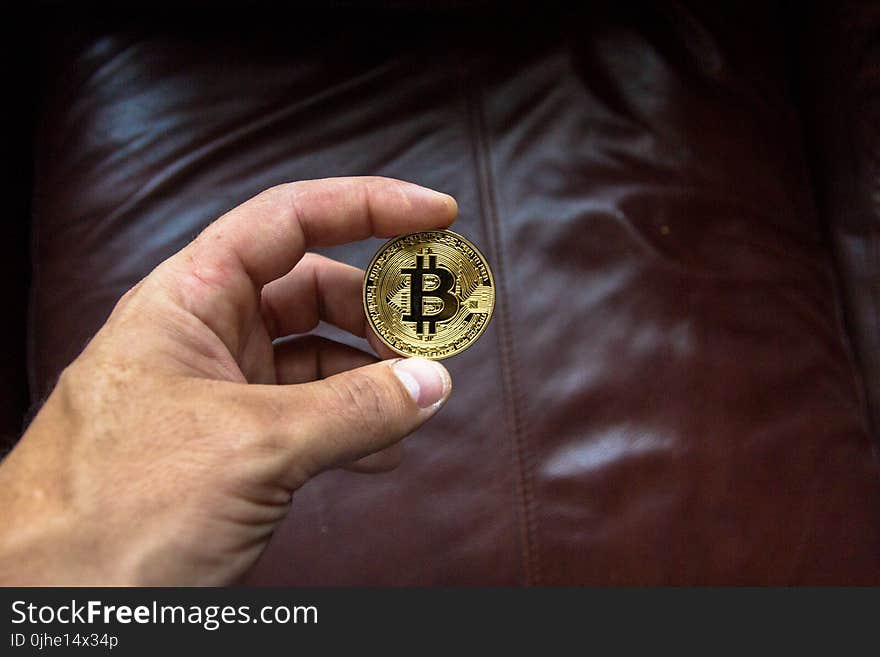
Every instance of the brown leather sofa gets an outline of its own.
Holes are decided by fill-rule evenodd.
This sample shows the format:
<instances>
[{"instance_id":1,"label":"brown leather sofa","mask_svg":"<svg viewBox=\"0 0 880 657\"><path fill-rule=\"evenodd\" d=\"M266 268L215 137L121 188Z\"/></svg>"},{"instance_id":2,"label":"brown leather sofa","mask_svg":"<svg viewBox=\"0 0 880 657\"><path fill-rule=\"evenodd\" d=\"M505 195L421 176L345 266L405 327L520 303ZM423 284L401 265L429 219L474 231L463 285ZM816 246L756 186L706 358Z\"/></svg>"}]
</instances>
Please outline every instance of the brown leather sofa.
<instances>
[{"instance_id":1,"label":"brown leather sofa","mask_svg":"<svg viewBox=\"0 0 880 657\"><path fill-rule=\"evenodd\" d=\"M5 356L7 434L20 431L26 365L31 412L102 322L120 295L218 215L265 188L286 180L377 173L410 180L454 194L461 208L456 228L481 246L495 268L499 294L496 316L482 340L449 362L456 389L446 410L406 442L406 463L391 475L327 472L296 493L291 512L246 584L534 585L880 583L880 493L876 452L880 414L880 216L876 202L880 145L880 12L869 3L606 3L526 5L427 3L338 3L331 11L281 16L272 5L114 16L93 20L56 11L41 21L39 103L35 129L32 223L7 249L11 263L25 252L24 232L33 240L26 331L23 302L14 303L10 334L21 340ZM333 257L364 267L379 243L375 240L326 250ZM23 298L20 275L11 298Z\"/></svg>"}]
</instances>

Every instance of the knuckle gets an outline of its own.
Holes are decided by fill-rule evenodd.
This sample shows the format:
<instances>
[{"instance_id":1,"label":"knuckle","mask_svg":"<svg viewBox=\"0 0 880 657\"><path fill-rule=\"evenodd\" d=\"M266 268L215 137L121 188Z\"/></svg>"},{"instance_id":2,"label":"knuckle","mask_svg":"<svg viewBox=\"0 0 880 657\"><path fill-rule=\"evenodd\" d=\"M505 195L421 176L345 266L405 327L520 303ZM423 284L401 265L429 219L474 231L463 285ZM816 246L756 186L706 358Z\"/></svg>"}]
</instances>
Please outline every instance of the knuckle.
<instances>
[{"instance_id":1,"label":"knuckle","mask_svg":"<svg viewBox=\"0 0 880 657\"><path fill-rule=\"evenodd\" d=\"M300 196L303 189L303 181L292 181L275 185L266 189L256 197L266 208L276 211L284 211L293 206L295 210L300 201Z\"/></svg>"},{"instance_id":2,"label":"knuckle","mask_svg":"<svg viewBox=\"0 0 880 657\"><path fill-rule=\"evenodd\" d=\"M291 406L298 407L295 401L283 395L276 395L269 392L269 394L250 395L244 394L228 401L224 415L228 427L235 435L235 450L249 458L256 456L268 456L272 457L290 452L291 448L301 437L302 426L298 421L296 413L291 413Z\"/></svg>"},{"instance_id":3,"label":"knuckle","mask_svg":"<svg viewBox=\"0 0 880 657\"><path fill-rule=\"evenodd\" d=\"M314 252L305 252L295 268L301 272L306 272L310 273L315 268L320 266L325 263L330 261L330 258Z\"/></svg>"},{"instance_id":4,"label":"knuckle","mask_svg":"<svg viewBox=\"0 0 880 657\"><path fill-rule=\"evenodd\" d=\"M77 359L62 371L51 394L73 426L86 425L93 427L96 435L109 435L126 413L119 410L130 407L129 399L141 397L149 393L150 383L148 373L142 372L138 364L111 358L97 350L95 354Z\"/></svg>"},{"instance_id":5,"label":"knuckle","mask_svg":"<svg viewBox=\"0 0 880 657\"><path fill-rule=\"evenodd\" d=\"M114 313L118 313L127 308L143 286L143 279L130 288L118 299L113 311Z\"/></svg>"},{"instance_id":6,"label":"knuckle","mask_svg":"<svg viewBox=\"0 0 880 657\"><path fill-rule=\"evenodd\" d=\"M385 426L393 420L395 415L394 397L390 393L387 385L383 383L377 378L364 373L358 373L349 375L336 380L330 378L326 381L333 381L333 389L337 398L337 407L341 415L352 421L363 422L366 430L373 426Z\"/></svg>"},{"instance_id":7,"label":"knuckle","mask_svg":"<svg viewBox=\"0 0 880 657\"><path fill-rule=\"evenodd\" d=\"M53 390L53 394L57 395L62 401L64 407L71 410L79 409L87 401L84 394L88 389L86 382L80 374L77 361L75 361L63 369L56 382Z\"/></svg>"}]
</instances>

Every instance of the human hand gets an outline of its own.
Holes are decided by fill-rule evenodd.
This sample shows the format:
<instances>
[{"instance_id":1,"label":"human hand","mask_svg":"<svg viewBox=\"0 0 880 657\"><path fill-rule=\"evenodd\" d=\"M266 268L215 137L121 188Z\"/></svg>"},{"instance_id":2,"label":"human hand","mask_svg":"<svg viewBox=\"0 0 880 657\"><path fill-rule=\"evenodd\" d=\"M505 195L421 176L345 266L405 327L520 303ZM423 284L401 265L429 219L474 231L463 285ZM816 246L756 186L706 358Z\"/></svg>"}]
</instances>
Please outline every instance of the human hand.
<instances>
[{"instance_id":1,"label":"human hand","mask_svg":"<svg viewBox=\"0 0 880 657\"><path fill-rule=\"evenodd\" d=\"M442 365L418 358L381 361L347 346L313 336L272 344L275 337L309 332L321 319L369 340L380 355L392 355L367 329L361 301L362 270L306 252L307 248L448 226L458 210L452 197L404 182L380 178L340 178L292 183L269 189L223 216L180 252L169 258L121 298L106 323L69 367L15 449L0 465L0 582L7 584L222 584L234 581L256 560L287 511L294 491L321 471L342 465L365 472L393 468L400 459L399 441L431 417L448 398L452 382Z\"/></svg>"}]
</instances>

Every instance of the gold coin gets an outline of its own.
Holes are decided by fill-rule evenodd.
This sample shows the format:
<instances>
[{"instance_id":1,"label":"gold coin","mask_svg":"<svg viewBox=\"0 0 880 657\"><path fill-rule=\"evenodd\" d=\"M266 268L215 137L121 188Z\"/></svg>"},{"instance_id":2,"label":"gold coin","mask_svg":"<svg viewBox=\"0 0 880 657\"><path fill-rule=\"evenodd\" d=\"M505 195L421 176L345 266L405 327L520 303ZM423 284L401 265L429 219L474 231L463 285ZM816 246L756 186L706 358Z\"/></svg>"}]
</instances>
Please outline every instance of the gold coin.
<instances>
[{"instance_id":1,"label":"gold coin","mask_svg":"<svg viewBox=\"0 0 880 657\"><path fill-rule=\"evenodd\" d=\"M364 308L370 325L381 341L396 353L438 360L458 354L476 341L486 329L494 309L495 291L494 278L485 257L469 240L450 230L434 230L403 235L386 242L376 253L366 271L363 287Z\"/></svg>"}]
</instances>

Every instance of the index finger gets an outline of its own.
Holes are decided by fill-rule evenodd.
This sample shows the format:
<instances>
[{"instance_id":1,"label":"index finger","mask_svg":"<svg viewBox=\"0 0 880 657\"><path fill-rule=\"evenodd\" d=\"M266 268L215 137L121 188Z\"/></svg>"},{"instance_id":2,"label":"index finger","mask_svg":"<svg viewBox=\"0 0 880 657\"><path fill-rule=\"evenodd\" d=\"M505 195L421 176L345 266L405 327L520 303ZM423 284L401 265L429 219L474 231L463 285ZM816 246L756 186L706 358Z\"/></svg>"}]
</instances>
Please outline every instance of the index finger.
<instances>
[{"instance_id":1,"label":"index finger","mask_svg":"<svg viewBox=\"0 0 880 657\"><path fill-rule=\"evenodd\" d=\"M270 188L224 215L204 230L197 239L157 268L155 279L187 314L195 317L219 337L233 357L240 359L254 328L252 321L259 308L261 287L289 272L303 256L308 248L363 239L370 236L389 237L401 233L448 226L455 218L457 207L453 197L410 183L381 177L354 177L295 182Z\"/></svg>"},{"instance_id":2,"label":"index finger","mask_svg":"<svg viewBox=\"0 0 880 657\"><path fill-rule=\"evenodd\" d=\"M271 188L232 210L208 227L191 246L193 260L204 273L242 270L258 288L290 271L308 249L374 237L391 237L401 233L445 227L451 224L458 212L454 197L411 183L383 177L348 177L294 182Z\"/></svg>"}]
</instances>

